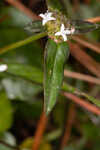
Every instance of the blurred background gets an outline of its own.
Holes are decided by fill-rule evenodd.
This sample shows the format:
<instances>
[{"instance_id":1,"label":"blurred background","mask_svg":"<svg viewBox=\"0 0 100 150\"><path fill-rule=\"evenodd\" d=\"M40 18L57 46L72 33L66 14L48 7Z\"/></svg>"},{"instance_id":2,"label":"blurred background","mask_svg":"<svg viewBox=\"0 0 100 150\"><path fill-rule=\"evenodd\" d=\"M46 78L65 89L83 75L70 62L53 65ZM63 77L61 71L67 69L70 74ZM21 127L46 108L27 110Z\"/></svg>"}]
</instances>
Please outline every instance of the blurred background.
<instances>
[{"instance_id":1,"label":"blurred background","mask_svg":"<svg viewBox=\"0 0 100 150\"><path fill-rule=\"evenodd\" d=\"M90 112L86 107L81 107L74 102L68 99L73 99L73 97L69 98L61 95L59 95L57 104L51 113L47 118L43 112L43 86L42 82L43 78L43 64L45 44L46 44L48 37L45 37L23 46L10 50L6 50L8 45L11 46L12 44L28 38L28 37L33 35L24 29L24 27L30 24L32 20L32 16L34 19L36 16L33 17L32 12L36 15L46 12L47 8L46 0L17 0L18 4L13 0L0 0L0 63L8 64L9 68L7 72L0 73L0 150L45 150L52 150L56 149L65 150L100 150L100 112L96 113ZM99 29L92 32L81 35L73 36L69 43L70 49L70 56L68 60L65 65L64 81L66 82L75 88L87 93L92 96L100 100L100 31ZM62 5L65 7L68 17L73 19L90 20L92 22L99 24L100 20L100 0L62 0ZM84 101L88 101L87 100L82 97ZM88 106L87 102L86 104L87 108ZM77 97L79 102L78 95ZM96 108L94 105L94 109Z\"/></svg>"}]
</instances>

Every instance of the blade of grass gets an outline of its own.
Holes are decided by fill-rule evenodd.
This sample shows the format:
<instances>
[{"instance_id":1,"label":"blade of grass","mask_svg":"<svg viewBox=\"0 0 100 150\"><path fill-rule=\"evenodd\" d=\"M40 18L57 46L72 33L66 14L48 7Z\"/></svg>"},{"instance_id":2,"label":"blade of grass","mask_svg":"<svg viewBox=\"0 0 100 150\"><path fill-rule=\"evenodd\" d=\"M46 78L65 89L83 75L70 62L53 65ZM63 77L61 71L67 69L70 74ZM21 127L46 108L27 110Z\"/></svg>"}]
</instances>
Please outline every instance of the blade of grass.
<instances>
[{"instance_id":1,"label":"blade of grass","mask_svg":"<svg viewBox=\"0 0 100 150\"><path fill-rule=\"evenodd\" d=\"M39 39L46 36L47 34L48 33L44 32L42 33L41 33L31 36L26 39L12 44L4 47L5 48L0 48L0 54L2 54L8 52L10 50L12 50L19 47L27 44Z\"/></svg>"}]
</instances>

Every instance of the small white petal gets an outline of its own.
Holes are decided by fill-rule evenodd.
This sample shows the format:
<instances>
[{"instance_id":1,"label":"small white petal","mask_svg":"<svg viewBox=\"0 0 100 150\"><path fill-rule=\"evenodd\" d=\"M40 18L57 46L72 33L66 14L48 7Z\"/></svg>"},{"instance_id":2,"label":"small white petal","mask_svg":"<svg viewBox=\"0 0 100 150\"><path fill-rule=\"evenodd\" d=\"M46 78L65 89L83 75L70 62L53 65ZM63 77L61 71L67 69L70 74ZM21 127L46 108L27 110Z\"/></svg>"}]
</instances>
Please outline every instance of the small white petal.
<instances>
[{"instance_id":1,"label":"small white petal","mask_svg":"<svg viewBox=\"0 0 100 150\"><path fill-rule=\"evenodd\" d=\"M45 14L41 14L38 16L41 16L43 18L42 23L44 26L48 21L55 20L57 19L53 17L52 18L52 13L47 11Z\"/></svg>"},{"instance_id":2,"label":"small white petal","mask_svg":"<svg viewBox=\"0 0 100 150\"><path fill-rule=\"evenodd\" d=\"M71 34L71 30L67 30L69 29L65 30L65 34L68 34L66 35Z\"/></svg>"},{"instance_id":3,"label":"small white petal","mask_svg":"<svg viewBox=\"0 0 100 150\"><path fill-rule=\"evenodd\" d=\"M51 16L50 20L56 20L56 18L52 17Z\"/></svg>"},{"instance_id":4,"label":"small white petal","mask_svg":"<svg viewBox=\"0 0 100 150\"><path fill-rule=\"evenodd\" d=\"M43 18L46 16L43 14L38 15Z\"/></svg>"},{"instance_id":5,"label":"small white petal","mask_svg":"<svg viewBox=\"0 0 100 150\"><path fill-rule=\"evenodd\" d=\"M67 35L73 34L75 31L75 29L74 28L70 29L65 29L65 28L64 24L62 24L59 32L55 33L55 36L62 36L65 42L66 40L67 42Z\"/></svg>"},{"instance_id":6,"label":"small white petal","mask_svg":"<svg viewBox=\"0 0 100 150\"><path fill-rule=\"evenodd\" d=\"M5 64L1 64L0 67L0 72L3 72L7 70L8 68L9 67Z\"/></svg>"},{"instance_id":7,"label":"small white petal","mask_svg":"<svg viewBox=\"0 0 100 150\"><path fill-rule=\"evenodd\" d=\"M50 17L51 17L53 13L49 12L47 12L47 16Z\"/></svg>"},{"instance_id":8,"label":"small white petal","mask_svg":"<svg viewBox=\"0 0 100 150\"><path fill-rule=\"evenodd\" d=\"M68 30L65 30L65 27L63 23L61 26L61 27L60 31L56 33L55 32L55 36L62 36L65 42L66 40L67 42L67 34L66 34Z\"/></svg>"},{"instance_id":9,"label":"small white petal","mask_svg":"<svg viewBox=\"0 0 100 150\"><path fill-rule=\"evenodd\" d=\"M55 36L57 36L61 35L61 32L57 32L56 34L55 32Z\"/></svg>"},{"instance_id":10,"label":"small white petal","mask_svg":"<svg viewBox=\"0 0 100 150\"><path fill-rule=\"evenodd\" d=\"M63 32L65 28L64 24L62 24L61 27L61 31Z\"/></svg>"},{"instance_id":11,"label":"small white petal","mask_svg":"<svg viewBox=\"0 0 100 150\"><path fill-rule=\"evenodd\" d=\"M44 19L42 22L42 25L45 25L47 21L47 20Z\"/></svg>"},{"instance_id":12,"label":"small white petal","mask_svg":"<svg viewBox=\"0 0 100 150\"><path fill-rule=\"evenodd\" d=\"M67 37L64 33L62 36L65 42L66 40L67 42Z\"/></svg>"}]
</instances>

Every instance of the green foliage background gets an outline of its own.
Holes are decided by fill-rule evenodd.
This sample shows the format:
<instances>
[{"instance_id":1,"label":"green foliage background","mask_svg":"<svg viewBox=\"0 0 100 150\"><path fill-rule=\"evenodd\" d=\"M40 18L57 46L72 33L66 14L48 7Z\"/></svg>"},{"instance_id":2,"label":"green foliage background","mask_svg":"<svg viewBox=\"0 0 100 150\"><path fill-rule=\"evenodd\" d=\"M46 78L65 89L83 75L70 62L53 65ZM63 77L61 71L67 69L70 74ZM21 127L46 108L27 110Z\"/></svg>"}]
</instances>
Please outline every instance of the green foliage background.
<instances>
[{"instance_id":1,"label":"green foliage background","mask_svg":"<svg viewBox=\"0 0 100 150\"><path fill-rule=\"evenodd\" d=\"M19 145L20 149L21 150L28 147L30 149L33 140L29 137L34 137L34 133L36 129L38 121L42 112L43 108L43 74L44 66L43 68L44 56L44 48L46 44L46 38L40 40L32 42L26 45L17 48L0 55L0 64L5 63L8 65L8 69L5 73L0 73L0 140L4 141L13 146ZM76 106L77 114L75 124L72 129L70 140L68 144L64 150L100 150L100 141L99 143L100 135L100 117L93 114L83 109ZM2 48L22 40L26 39L31 35L28 33L24 30L24 26L25 26L31 22L31 19L26 16L21 12L14 8L10 6L1 4L0 9L0 18L7 16L7 18L2 22L0 22L0 51ZM67 118L68 114L68 109L70 106L71 102L67 99L60 95L59 94L58 101L56 106L50 115L47 130L44 135L41 148L39 149L48 150L57 149L60 143L65 127L65 122ZM80 3L79 9L73 15L74 18L78 18L85 19L93 17L100 16L100 2L95 0L91 0L91 2L88 6L84 3ZM71 85L76 89L89 93L89 95L94 96L100 99L100 86L95 85L91 86L91 85L87 83L82 81L69 78L64 78L64 81ZM90 73L84 68L70 55L68 62L66 62L65 68L78 72L84 72L88 74ZM98 42L100 41L100 29L87 34L86 35L89 39ZM100 62L100 55L97 54L89 50L88 54L93 57L96 61ZM0 143L0 150L15 150L12 148L10 148ZM72 5L70 5L70 10L72 10ZM70 89L71 94L74 92L74 88L72 92ZM91 100L96 104L94 99ZM100 105L99 101L97 105ZM66 86L62 88L67 88ZM65 10L67 4L66 3Z\"/></svg>"}]
</instances>

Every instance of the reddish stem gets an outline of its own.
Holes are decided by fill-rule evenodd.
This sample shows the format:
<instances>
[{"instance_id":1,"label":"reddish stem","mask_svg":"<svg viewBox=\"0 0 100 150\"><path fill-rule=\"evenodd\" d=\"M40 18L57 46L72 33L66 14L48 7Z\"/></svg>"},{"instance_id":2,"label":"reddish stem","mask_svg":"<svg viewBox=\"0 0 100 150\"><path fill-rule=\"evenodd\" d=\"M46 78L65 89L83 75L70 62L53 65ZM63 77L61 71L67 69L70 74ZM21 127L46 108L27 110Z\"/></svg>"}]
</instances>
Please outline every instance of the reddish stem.
<instances>
[{"instance_id":1,"label":"reddish stem","mask_svg":"<svg viewBox=\"0 0 100 150\"><path fill-rule=\"evenodd\" d=\"M100 79L98 78L93 77L89 75L84 74L76 72L73 72L68 70L64 70L64 74L65 76L77 79L82 80L93 83L98 84L100 84Z\"/></svg>"},{"instance_id":2,"label":"reddish stem","mask_svg":"<svg viewBox=\"0 0 100 150\"><path fill-rule=\"evenodd\" d=\"M41 143L42 137L46 127L47 123L47 118L44 112L43 112L40 118L37 128L34 138L33 145L32 146L32 150L38 150Z\"/></svg>"},{"instance_id":3,"label":"reddish stem","mask_svg":"<svg viewBox=\"0 0 100 150\"><path fill-rule=\"evenodd\" d=\"M82 107L93 113L97 114L95 115L100 115L100 108L99 108L88 102L86 102L86 100L80 98L72 94L65 92L63 92L63 95L68 98Z\"/></svg>"},{"instance_id":4,"label":"reddish stem","mask_svg":"<svg viewBox=\"0 0 100 150\"><path fill-rule=\"evenodd\" d=\"M84 51L82 50L78 44L71 43L69 42L70 47L71 55L75 58L90 71L97 76L100 77L100 64L98 63L90 56Z\"/></svg>"},{"instance_id":5,"label":"reddish stem","mask_svg":"<svg viewBox=\"0 0 100 150\"><path fill-rule=\"evenodd\" d=\"M92 50L100 54L100 45L97 44L99 43L95 43L91 41L91 43L87 38L86 40L79 36L72 36L72 39L77 42L83 46L84 46L91 49Z\"/></svg>"},{"instance_id":6,"label":"reddish stem","mask_svg":"<svg viewBox=\"0 0 100 150\"><path fill-rule=\"evenodd\" d=\"M65 149L64 148L67 144L69 140L71 135L71 131L73 124L75 120L76 111L75 106L74 104L71 104L70 108L69 106L68 118L66 124L64 135L61 143L61 150Z\"/></svg>"},{"instance_id":7,"label":"reddish stem","mask_svg":"<svg viewBox=\"0 0 100 150\"><path fill-rule=\"evenodd\" d=\"M23 12L33 20L40 20L42 18L40 17L35 14L29 9L23 5L20 1L14 0L6 0L8 3L12 5L18 9Z\"/></svg>"}]
</instances>

